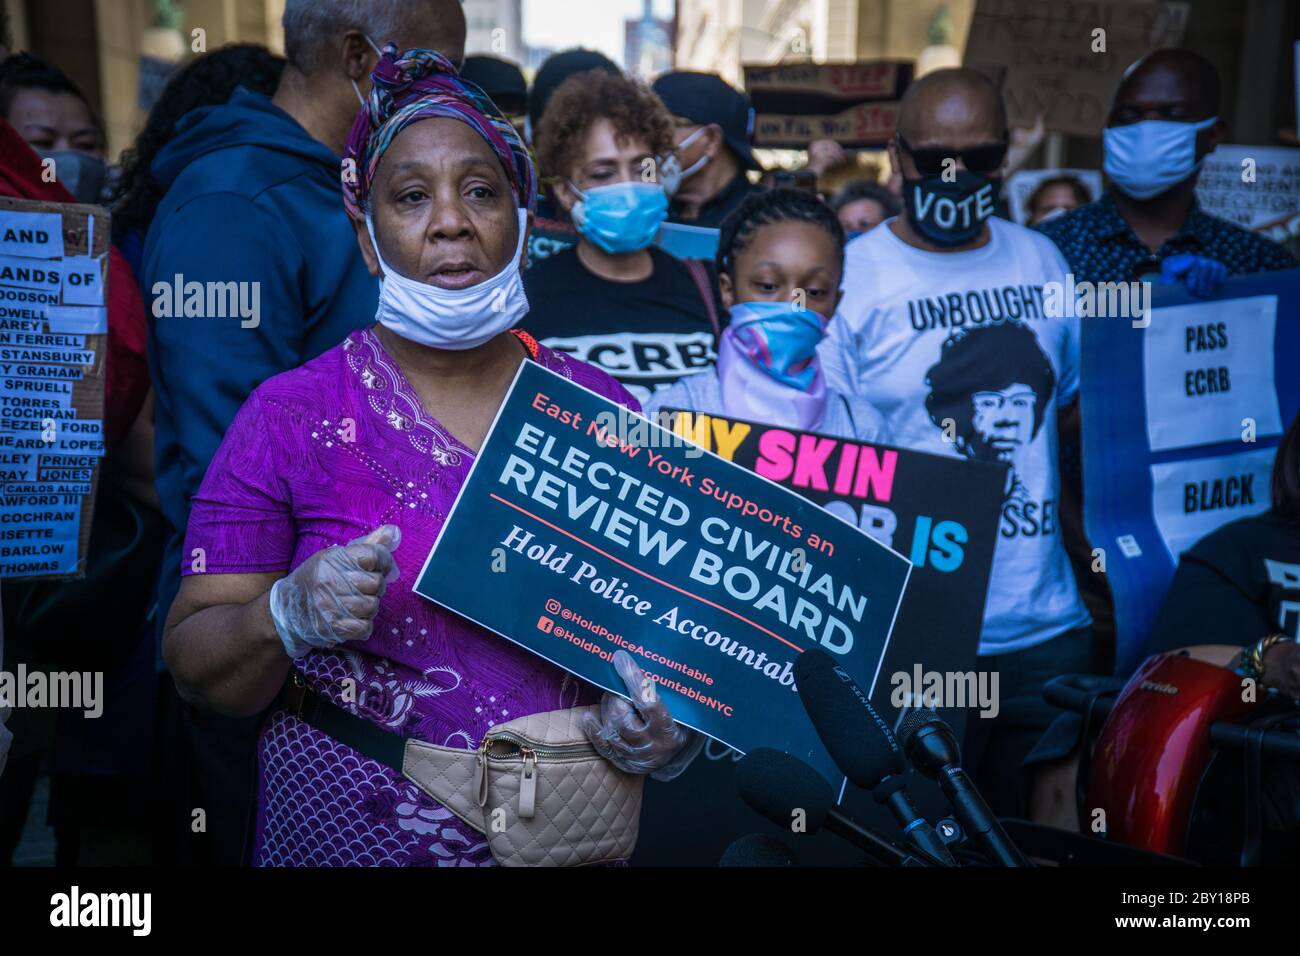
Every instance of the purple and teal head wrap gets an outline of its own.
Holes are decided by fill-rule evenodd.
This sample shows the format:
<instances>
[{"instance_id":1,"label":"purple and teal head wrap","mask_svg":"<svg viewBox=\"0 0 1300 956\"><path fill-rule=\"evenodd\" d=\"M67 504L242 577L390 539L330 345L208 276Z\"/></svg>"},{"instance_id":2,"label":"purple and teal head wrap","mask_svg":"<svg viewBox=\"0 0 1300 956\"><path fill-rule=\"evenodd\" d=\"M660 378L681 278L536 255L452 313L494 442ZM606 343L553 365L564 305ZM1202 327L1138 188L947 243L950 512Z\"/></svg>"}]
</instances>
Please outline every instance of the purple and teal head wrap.
<instances>
[{"instance_id":1,"label":"purple and teal head wrap","mask_svg":"<svg viewBox=\"0 0 1300 956\"><path fill-rule=\"evenodd\" d=\"M479 86L460 77L454 65L442 55L429 49L412 49L399 53L395 44L388 43L372 74L372 89L366 106L360 110L348 137L344 157L355 162L355 176L344 177L344 205L350 217L364 219L363 207L380 160L399 132L412 123L430 117L451 117L462 121L478 132L495 152L512 187L518 207L535 210L537 188L536 173L528 151L512 125Z\"/></svg>"}]
</instances>

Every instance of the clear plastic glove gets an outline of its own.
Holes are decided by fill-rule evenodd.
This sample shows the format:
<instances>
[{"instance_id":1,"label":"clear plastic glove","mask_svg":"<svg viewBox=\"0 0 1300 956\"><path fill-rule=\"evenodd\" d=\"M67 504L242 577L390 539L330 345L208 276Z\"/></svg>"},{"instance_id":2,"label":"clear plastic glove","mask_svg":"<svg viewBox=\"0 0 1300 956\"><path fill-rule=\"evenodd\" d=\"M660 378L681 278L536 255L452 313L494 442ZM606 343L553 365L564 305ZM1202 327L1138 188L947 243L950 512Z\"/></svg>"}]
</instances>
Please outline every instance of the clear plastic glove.
<instances>
[{"instance_id":1,"label":"clear plastic glove","mask_svg":"<svg viewBox=\"0 0 1300 956\"><path fill-rule=\"evenodd\" d=\"M601 720L589 714L583 718L583 729L595 749L618 768L628 773L651 774L657 780L671 780L683 771L703 747L705 736L675 722L657 693L656 685L635 663L630 654L623 650L615 651L613 665L623 680L634 703L612 693L606 693L601 700Z\"/></svg>"},{"instance_id":2,"label":"clear plastic glove","mask_svg":"<svg viewBox=\"0 0 1300 956\"><path fill-rule=\"evenodd\" d=\"M270 596L270 609L277 632L288 654L296 660L315 648L329 648L348 640L364 640L370 636L375 615L387 584L399 575L392 553L400 543L400 531L396 525L384 525L345 546L333 546L320 551L273 585Z\"/></svg>"},{"instance_id":3,"label":"clear plastic glove","mask_svg":"<svg viewBox=\"0 0 1300 956\"><path fill-rule=\"evenodd\" d=\"M1225 265L1215 260L1189 253L1167 257L1161 264L1161 283L1172 284L1182 283L1194 297L1203 298L1214 292L1228 278L1228 271Z\"/></svg>"}]
</instances>

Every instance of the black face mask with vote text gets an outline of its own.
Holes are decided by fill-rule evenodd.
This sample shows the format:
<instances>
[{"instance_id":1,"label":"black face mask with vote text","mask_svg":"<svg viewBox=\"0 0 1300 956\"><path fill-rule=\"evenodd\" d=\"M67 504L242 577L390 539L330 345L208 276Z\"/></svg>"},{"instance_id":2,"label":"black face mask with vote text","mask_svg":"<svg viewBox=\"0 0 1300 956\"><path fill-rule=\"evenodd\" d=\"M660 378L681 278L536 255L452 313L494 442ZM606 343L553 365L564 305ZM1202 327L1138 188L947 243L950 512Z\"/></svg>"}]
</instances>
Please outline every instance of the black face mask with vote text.
<instances>
[{"instance_id":1,"label":"black face mask with vote text","mask_svg":"<svg viewBox=\"0 0 1300 956\"><path fill-rule=\"evenodd\" d=\"M949 247L969 243L978 236L983 223L994 214L997 180L966 170L956 170L954 182L944 181L942 174L904 180L904 196L910 223L924 238L938 246Z\"/></svg>"}]
</instances>

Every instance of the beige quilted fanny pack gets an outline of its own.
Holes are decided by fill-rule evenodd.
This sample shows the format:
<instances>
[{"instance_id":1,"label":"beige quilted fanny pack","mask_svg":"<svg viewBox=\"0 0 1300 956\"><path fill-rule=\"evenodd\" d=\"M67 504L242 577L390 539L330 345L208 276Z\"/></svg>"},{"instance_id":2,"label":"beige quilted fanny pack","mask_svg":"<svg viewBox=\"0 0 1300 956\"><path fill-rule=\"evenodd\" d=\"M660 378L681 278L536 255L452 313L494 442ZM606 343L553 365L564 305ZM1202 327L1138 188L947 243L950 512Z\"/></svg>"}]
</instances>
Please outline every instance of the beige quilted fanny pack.
<instances>
[{"instance_id":1,"label":"beige quilted fanny pack","mask_svg":"<svg viewBox=\"0 0 1300 956\"><path fill-rule=\"evenodd\" d=\"M529 715L489 728L477 750L462 750L408 739L402 765L402 775L486 837L493 856L501 866L582 866L628 859L636 845L641 816L641 794L645 781L641 774L625 774L595 751L582 731L581 714L600 714L596 705Z\"/></svg>"},{"instance_id":2,"label":"beige quilted fanny pack","mask_svg":"<svg viewBox=\"0 0 1300 956\"><path fill-rule=\"evenodd\" d=\"M580 726L583 713L599 716L598 705L533 714L491 727L477 751L444 747L413 739L407 741L401 772L422 790L486 836L495 860L503 866L572 866L598 864L628 859L637 842L644 776L621 772L593 749Z\"/></svg>"},{"instance_id":3,"label":"beige quilted fanny pack","mask_svg":"<svg viewBox=\"0 0 1300 956\"><path fill-rule=\"evenodd\" d=\"M490 727L477 751L436 745L391 733L340 707L308 688L297 669L291 671L277 704L343 744L396 770L474 829L485 834L496 862L504 866L573 866L605 863L628 859L637 842L644 776L624 773L595 751L580 726L585 713L600 718L598 704L533 714Z\"/></svg>"}]
</instances>

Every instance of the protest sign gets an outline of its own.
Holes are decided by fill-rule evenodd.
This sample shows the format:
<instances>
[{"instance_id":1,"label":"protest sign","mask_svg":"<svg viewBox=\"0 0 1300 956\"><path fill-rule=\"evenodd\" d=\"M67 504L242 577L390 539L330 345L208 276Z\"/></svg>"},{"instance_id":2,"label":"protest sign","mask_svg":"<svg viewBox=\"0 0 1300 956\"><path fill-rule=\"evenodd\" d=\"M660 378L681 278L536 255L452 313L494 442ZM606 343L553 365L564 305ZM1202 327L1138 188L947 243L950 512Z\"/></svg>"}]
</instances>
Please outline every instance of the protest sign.
<instances>
[{"instance_id":1,"label":"protest sign","mask_svg":"<svg viewBox=\"0 0 1300 956\"><path fill-rule=\"evenodd\" d=\"M906 708L916 705L926 688L919 675L973 671L977 651L1008 466L946 457L883 445L860 442L665 407L673 419L673 432L810 500L910 559L913 570L873 702L892 723L897 724ZM973 697L965 707L931 698L927 700L960 736L969 710L978 708Z\"/></svg>"},{"instance_id":2,"label":"protest sign","mask_svg":"<svg viewBox=\"0 0 1300 956\"><path fill-rule=\"evenodd\" d=\"M757 113L836 113L849 104L873 101L898 101L912 77L912 62L899 59L848 63L806 63L771 65L747 65L743 67L745 89Z\"/></svg>"},{"instance_id":3,"label":"protest sign","mask_svg":"<svg viewBox=\"0 0 1300 956\"><path fill-rule=\"evenodd\" d=\"M762 472L854 524L911 558L914 566L872 701L895 729L906 712L895 706L904 692L932 689L939 675L973 674L1008 466L790 432L781 428L663 409L676 417L673 429L734 462ZM633 862L642 864L713 865L731 840L765 827L764 821L740 800L733 777L739 755L712 741L682 777L667 786L651 783L642 816L642 838ZM844 845L826 837L801 837L799 852L802 862L830 865L853 862ZM895 822L869 797L850 788L844 794L846 813L889 833ZM959 736L977 706L972 692L965 707L939 706L938 711ZM952 812L930 786L910 789L931 820ZM842 464L846 478L838 483Z\"/></svg>"},{"instance_id":4,"label":"protest sign","mask_svg":"<svg viewBox=\"0 0 1300 956\"><path fill-rule=\"evenodd\" d=\"M864 687L874 688L911 566L910 561L801 497L711 453L706 453L620 406L530 362L522 365L416 583L415 591L607 690L626 693L610 661L621 647L655 680L674 718L744 752L758 746L777 747L810 762L830 778L836 773L798 699L793 680L794 658L807 647L822 647Z\"/></svg>"},{"instance_id":5,"label":"protest sign","mask_svg":"<svg viewBox=\"0 0 1300 956\"><path fill-rule=\"evenodd\" d=\"M1189 3L1154 0L978 0L967 38L963 63L1000 79L1010 126L1032 128L1037 115L1043 114L1047 130L1100 138L1113 92L1124 69L1146 52L1162 47L1178 45L1186 25Z\"/></svg>"},{"instance_id":6,"label":"protest sign","mask_svg":"<svg viewBox=\"0 0 1300 956\"><path fill-rule=\"evenodd\" d=\"M715 258L720 234L720 229L665 222L661 227L656 239L656 244L670 254L680 259L702 259L712 263Z\"/></svg>"},{"instance_id":7,"label":"protest sign","mask_svg":"<svg viewBox=\"0 0 1300 956\"><path fill-rule=\"evenodd\" d=\"M1085 521L1091 545L1105 554L1105 572L1115 601L1118 670L1127 672L1143 659L1145 645L1182 551L1225 523L1269 509L1272 459L1281 434L1300 408L1300 269L1232 278L1206 300L1193 299L1181 286L1156 286L1149 326L1098 317L1082 321L1082 405Z\"/></svg>"},{"instance_id":8,"label":"protest sign","mask_svg":"<svg viewBox=\"0 0 1300 956\"><path fill-rule=\"evenodd\" d=\"M854 106L834 115L760 114L756 119L754 141L755 146L770 148L804 148L815 139L830 139L847 148L882 147L892 136L896 128L898 103L866 103Z\"/></svg>"},{"instance_id":9,"label":"protest sign","mask_svg":"<svg viewBox=\"0 0 1300 956\"><path fill-rule=\"evenodd\" d=\"M907 61L886 60L869 62L818 64L745 65L744 85L755 111L754 144L764 148L804 148L814 139L831 139L849 148L880 147L894 134L898 101L912 78L912 64Z\"/></svg>"},{"instance_id":10,"label":"protest sign","mask_svg":"<svg viewBox=\"0 0 1300 956\"><path fill-rule=\"evenodd\" d=\"M1093 201L1101 197L1103 184L1101 173L1097 170L1060 168L1050 169L1020 170L1011 175L1006 182L1005 192L1013 220L1022 225L1028 225L1029 214L1028 203L1030 198L1043 182L1064 178L1074 179L1084 187Z\"/></svg>"},{"instance_id":11,"label":"protest sign","mask_svg":"<svg viewBox=\"0 0 1300 956\"><path fill-rule=\"evenodd\" d=\"M59 578L84 574L100 462L104 453L103 418L107 321L106 294L110 218L99 207L0 198L0 578Z\"/></svg>"},{"instance_id":12,"label":"protest sign","mask_svg":"<svg viewBox=\"0 0 1300 956\"><path fill-rule=\"evenodd\" d=\"M1283 147L1222 145L1204 158L1196 187L1197 200L1203 210L1279 242L1284 242L1300 233L1300 149Z\"/></svg>"}]
</instances>

